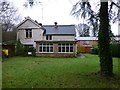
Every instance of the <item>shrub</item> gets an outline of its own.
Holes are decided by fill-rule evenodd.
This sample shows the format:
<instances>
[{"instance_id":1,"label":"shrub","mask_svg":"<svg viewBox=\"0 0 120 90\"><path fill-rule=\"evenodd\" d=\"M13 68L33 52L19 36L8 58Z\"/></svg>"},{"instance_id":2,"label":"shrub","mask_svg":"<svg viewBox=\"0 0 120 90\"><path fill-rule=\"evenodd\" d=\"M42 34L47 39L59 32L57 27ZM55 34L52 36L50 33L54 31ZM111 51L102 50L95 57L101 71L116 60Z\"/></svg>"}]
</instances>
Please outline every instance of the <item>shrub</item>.
<instances>
[{"instance_id":1,"label":"shrub","mask_svg":"<svg viewBox=\"0 0 120 90\"><path fill-rule=\"evenodd\" d=\"M21 43L19 39L16 44L16 46L15 55L20 56L22 56L24 53L24 47Z\"/></svg>"},{"instance_id":2,"label":"shrub","mask_svg":"<svg viewBox=\"0 0 120 90\"><path fill-rule=\"evenodd\" d=\"M119 52L120 48L120 44L116 43L112 43L110 46L110 48L112 53L112 57L120 57L120 53ZM91 52L91 54L98 54L98 47L97 46L93 46Z\"/></svg>"},{"instance_id":3,"label":"shrub","mask_svg":"<svg viewBox=\"0 0 120 90\"><path fill-rule=\"evenodd\" d=\"M98 54L98 46L93 46L91 50L91 54Z\"/></svg>"},{"instance_id":4,"label":"shrub","mask_svg":"<svg viewBox=\"0 0 120 90\"><path fill-rule=\"evenodd\" d=\"M120 48L120 44L116 43L114 43L110 45L111 50L113 58L114 57L120 57L120 53L119 52Z\"/></svg>"},{"instance_id":5,"label":"shrub","mask_svg":"<svg viewBox=\"0 0 120 90\"><path fill-rule=\"evenodd\" d=\"M18 56L35 56L35 51L36 51L34 47L24 46L21 44L20 40L18 40L16 46L16 50L15 54ZM29 52L33 53L29 55L28 52Z\"/></svg>"},{"instance_id":6,"label":"shrub","mask_svg":"<svg viewBox=\"0 0 120 90\"><path fill-rule=\"evenodd\" d=\"M81 53L85 53L85 47L81 46L80 47L80 51Z\"/></svg>"},{"instance_id":7,"label":"shrub","mask_svg":"<svg viewBox=\"0 0 120 90\"><path fill-rule=\"evenodd\" d=\"M25 46L24 49L24 56L35 56L36 55L35 52L36 51L34 47ZM31 52L31 54L28 54L28 52Z\"/></svg>"}]
</instances>

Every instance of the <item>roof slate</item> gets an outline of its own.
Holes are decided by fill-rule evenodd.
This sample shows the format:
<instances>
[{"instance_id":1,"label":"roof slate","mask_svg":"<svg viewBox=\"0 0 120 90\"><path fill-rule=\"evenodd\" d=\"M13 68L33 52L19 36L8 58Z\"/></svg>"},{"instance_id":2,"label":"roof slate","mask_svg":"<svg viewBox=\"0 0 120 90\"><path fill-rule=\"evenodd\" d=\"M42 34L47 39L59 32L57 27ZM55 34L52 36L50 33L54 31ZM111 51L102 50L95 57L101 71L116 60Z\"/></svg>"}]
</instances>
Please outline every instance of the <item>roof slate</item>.
<instances>
[{"instance_id":1,"label":"roof slate","mask_svg":"<svg viewBox=\"0 0 120 90\"><path fill-rule=\"evenodd\" d=\"M61 34L64 35L62 34L69 35L75 35L75 25L57 25L57 29L55 26L56 25L43 25L43 26L46 30L46 35L57 35Z\"/></svg>"}]
</instances>

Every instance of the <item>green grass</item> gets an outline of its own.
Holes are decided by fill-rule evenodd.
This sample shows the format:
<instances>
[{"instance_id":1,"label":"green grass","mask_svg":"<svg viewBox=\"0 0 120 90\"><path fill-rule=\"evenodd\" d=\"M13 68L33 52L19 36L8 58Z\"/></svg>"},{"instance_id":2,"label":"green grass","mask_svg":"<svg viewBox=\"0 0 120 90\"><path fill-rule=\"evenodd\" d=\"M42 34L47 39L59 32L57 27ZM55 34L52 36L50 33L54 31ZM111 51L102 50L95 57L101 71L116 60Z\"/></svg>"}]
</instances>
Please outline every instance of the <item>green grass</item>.
<instances>
[{"instance_id":1,"label":"green grass","mask_svg":"<svg viewBox=\"0 0 120 90\"><path fill-rule=\"evenodd\" d=\"M84 55L87 57L83 58L52 58L34 57L17 57L9 58L2 63L3 74L2 78L3 78L2 82L3 88L118 88L119 86L118 82L120 82L120 78L119 80L118 78L120 75L118 71L118 59L116 58L114 58L114 73L115 73L117 78L115 79L108 80L97 75L95 73L99 71L99 59L97 55L93 55L88 54Z\"/></svg>"}]
</instances>

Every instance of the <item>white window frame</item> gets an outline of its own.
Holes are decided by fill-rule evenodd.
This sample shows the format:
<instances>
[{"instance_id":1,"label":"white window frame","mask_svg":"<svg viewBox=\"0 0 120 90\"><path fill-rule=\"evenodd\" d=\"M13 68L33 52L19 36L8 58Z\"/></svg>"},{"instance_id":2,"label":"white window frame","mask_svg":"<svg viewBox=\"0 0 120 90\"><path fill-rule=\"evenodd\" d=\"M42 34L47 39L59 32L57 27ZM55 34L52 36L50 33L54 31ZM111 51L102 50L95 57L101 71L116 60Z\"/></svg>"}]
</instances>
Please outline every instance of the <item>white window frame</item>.
<instances>
[{"instance_id":1,"label":"white window frame","mask_svg":"<svg viewBox=\"0 0 120 90\"><path fill-rule=\"evenodd\" d=\"M32 38L32 29L25 29L26 33L26 38Z\"/></svg>"},{"instance_id":2,"label":"white window frame","mask_svg":"<svg viewBox=\"0 0 120 90\"><path fill-rule=\"evenodd\" d=\"M58 53L72 53L74 52L74 44L70 43L60 43L59 45L58 43ZM63 44L66 46L64 46L65 48L65 52L63 52ZM72 52L71 52L70 47L71 49L71 45L73 49ZM67 51L67 46L68 44L69 51ZM59 52L59 47L61 50Z\"/></svg>"},{"instance_id":3,"label":"white window frame","mask_svg":"<svg viewBox=\"0 0 120 90\"><path fill-rule=\"evenodd\" d=\"M53 44L49 43L40 43L39 46L39 53L52 53L54 52L54 49ZM40 46L42 47L41 50L42 49L40 52ZM45 50L44 52L44 48L45 46ZM52 46L52 50L51 52L51 48ZM48 50L47 48L48 46ZM50 52L48 52L48 51L49 51Z\"/></svg>"}]
</instances>

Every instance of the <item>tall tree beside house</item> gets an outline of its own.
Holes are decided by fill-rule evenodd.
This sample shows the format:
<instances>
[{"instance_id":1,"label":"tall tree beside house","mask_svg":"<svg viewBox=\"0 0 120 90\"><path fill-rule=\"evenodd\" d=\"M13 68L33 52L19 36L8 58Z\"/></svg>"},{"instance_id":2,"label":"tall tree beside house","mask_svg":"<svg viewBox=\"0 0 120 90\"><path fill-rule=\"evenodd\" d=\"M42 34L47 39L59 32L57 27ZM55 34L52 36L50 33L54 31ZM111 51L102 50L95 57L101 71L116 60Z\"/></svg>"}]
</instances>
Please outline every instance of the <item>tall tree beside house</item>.
<instances>
[{"instance_id":1,"label":"tall tree beside house","mask_svg":"<svg viewBox=\"0 0 120 90\"><path fill-rule=\"evenodd\" d=\"M101 66L100 70L101 74L105 76L113 76L113 64L112 57L110 49L110 43L109 28L109 22L108 7L108 2L101 2L100 13L100 28L98 36L98 44L99 50L100 64L100 68Z\"/></svg>"},{"instance_id":2,"label":"tall tree beside house","mask_svg":"<svg viewBox=\"0 0 120 90\"><path fill-rule=\"evenodd\" d=\"M109 76L109 77L113 76L113 65L111 53L110 48L110 42L109 27L109 21L110 23L109 19L111 18L112 19L111 17L113 17L113 12L115 12L114 15L113 21L115 21L115 19L118 19L119 21L120 14L120 10L119 10L120 8L119 4L120 2L116 3L115 3L111 1L110 2L110 7L108 10L108 2L100 2L100 9L97 13L91 9L91 7L90 2L86 1L87 2L82 2L80 1L76 3L73 7L72 11L72 15L80 16L80 15L84 18L89 18L88 21L89 19L92 23L92 19L94 18L99 20L100 22L99 32L98 37L98 44L99 50L100 66L100 74L104 76ZM119 8L119 9L116 10L119 12L112 11L112 9L113 5L114 5ZM109 10L109 15L108 13Z\"/></svg>"}]
</instances>

